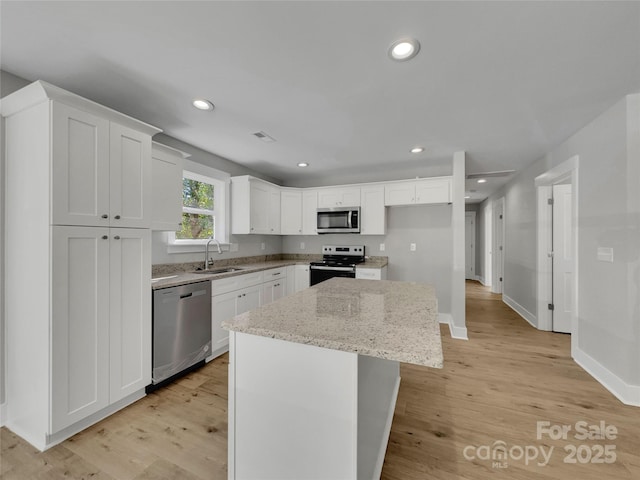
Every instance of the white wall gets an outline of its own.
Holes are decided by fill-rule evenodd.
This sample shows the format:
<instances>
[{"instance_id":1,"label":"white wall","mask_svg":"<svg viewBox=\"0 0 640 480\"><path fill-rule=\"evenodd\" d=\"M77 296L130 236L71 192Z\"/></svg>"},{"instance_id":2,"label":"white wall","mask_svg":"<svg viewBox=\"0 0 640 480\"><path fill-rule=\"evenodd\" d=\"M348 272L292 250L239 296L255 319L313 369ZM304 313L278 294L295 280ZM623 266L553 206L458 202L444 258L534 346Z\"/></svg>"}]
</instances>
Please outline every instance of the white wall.
<instances>
[{"instance_id":1,"label":"white wall","mask_svg":"<svg viewBox=\"0 0 640 480\"><path fill-rule=\"evenodd\" d=\"M578 279L578 349L624 384L640 388L640 114L640 95L635 94L624 98L551 152L528 167L489 200L505 195L506 203L506 225L504 293L536 316L536 194L534 186L534 178L575 155L579 155L578 192L578 250L577 257ZM596 255L598 246L614 248L614 263L598 262Z\"/></svg>"},{"instance_id":2,"label":"white wall","mask_svg":"<svg viewBox=\"0 0 640 480\"><path fill-rule=\"evenodd\" d=\"M210 256L214 261L224 259L249 256L280 254L282 251L282 237L277 235L230 235L230 243L238 245L238 251L234 252L225 251L221 254L218 254L216 244L212 243L210 249ZM167 253L167 232L152 232L152 264L184 263L202 261L204 264L204 245L199 252L177 253ZM262 243L265 243L265 250L262 249Z\"/></svg>"},{"instance_id":3,"label":"white wall","mask_svg":"<svg viewBox=\"0 0 640 480\"><path fill-rule=\"evenodd\" d=\"M436 289L440 313L451 313L451 266L452 250L451 205L426 205L420 206L387 207L387 234L378 236L345 234L332 234L309 236L284 236L282 242L283 253L307 253L320 254L322 245L342 244L349 245L365 245L367 255L378 256L389 256L388 280L402 280L433 284ZM410 252L410 243L416 243L416 252ZM381 252L379 248L381 243L385 243L385 251ZM300 249L300 242L305 242L305 250Z\"/></svg>"},{"instance_id":4,"label":"white wall","mask_svg":"<svg viewBox=\"0 0 640 480\"><path fill-rule=\"evenodd\" d=\"M4 141L4 118L0 117L0 222L0 404L4 403L5 399L5 373L4 322L4 204L4 194L5 190L4 185L5 178ZM0 98L4 97L28 84L29 82L5 71L0 70Z\"/></svg>"}]
</instances>

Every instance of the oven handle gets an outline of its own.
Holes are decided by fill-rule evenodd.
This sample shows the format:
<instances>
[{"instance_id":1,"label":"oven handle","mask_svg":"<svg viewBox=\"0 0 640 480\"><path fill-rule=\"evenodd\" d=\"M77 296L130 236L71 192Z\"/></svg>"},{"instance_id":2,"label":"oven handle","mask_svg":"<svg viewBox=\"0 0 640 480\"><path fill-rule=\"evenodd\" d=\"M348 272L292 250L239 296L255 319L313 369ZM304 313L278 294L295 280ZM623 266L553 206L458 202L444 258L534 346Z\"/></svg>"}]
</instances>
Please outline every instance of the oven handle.
<instances>
[{"instance_id":1,"label":"oven handle","mask_svg":"<svg viewBox=\"0 0 640 480\"><path fill-rule=\"evenodd\" d=\"M310 269L316 270L333 271L341 271L352 272L356 270L352 267L336 267L320 266L316 266L312 265L311 264Z\"/></svg>"}]
</instances>

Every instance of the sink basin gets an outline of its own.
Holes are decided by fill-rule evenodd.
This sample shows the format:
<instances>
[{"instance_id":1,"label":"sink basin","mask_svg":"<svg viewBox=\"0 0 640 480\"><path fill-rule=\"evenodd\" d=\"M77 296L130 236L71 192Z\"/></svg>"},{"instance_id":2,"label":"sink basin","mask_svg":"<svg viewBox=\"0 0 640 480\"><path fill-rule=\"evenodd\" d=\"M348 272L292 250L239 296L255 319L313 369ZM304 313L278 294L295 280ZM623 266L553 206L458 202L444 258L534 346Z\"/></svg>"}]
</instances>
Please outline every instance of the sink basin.
<instances>
[{"instance_id":1,"label":"sink basin","mask_svg":"<svg viewBox=\"0 0 640 480\"><path fill-rule=\"evenodd\" d=\"M192 272L192 273L201 274L217 274L234 272L243 270L242 268L230 267L224 267L220 268L217 268L205 270L197 270Z\"/></svg>"}]
</instances>

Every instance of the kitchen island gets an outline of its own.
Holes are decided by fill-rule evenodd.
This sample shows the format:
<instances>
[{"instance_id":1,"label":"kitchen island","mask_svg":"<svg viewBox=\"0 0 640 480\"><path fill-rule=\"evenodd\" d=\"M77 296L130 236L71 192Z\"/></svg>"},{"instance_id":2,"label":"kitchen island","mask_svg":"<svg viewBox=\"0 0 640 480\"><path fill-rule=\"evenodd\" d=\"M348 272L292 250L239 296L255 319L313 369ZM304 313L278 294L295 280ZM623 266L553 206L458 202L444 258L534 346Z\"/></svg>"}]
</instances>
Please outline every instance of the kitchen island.
<instances>
[{"instance_id":1,"label":"kitchen island","mask_svg":"<svg viewBox=\"0 0 640 480\"><path fill-rule=\"evenodd\" d=\"M399 361L441 369L443 361L435 292L432 286L417 283L334 278L223 323L223 328L230 330L229 401L229 479L368 479L379 478L383 463L400 381Z\"/></svg>"}]
</instances>

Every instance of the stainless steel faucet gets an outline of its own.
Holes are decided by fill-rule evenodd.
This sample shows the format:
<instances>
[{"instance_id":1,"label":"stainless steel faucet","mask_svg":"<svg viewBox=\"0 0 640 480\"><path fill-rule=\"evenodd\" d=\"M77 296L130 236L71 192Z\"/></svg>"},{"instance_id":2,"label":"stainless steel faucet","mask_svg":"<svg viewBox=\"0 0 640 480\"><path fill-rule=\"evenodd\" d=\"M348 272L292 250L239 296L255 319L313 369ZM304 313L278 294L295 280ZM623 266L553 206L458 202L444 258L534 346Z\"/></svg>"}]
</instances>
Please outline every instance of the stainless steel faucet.
<instances>
[{"instance_id":1,"label":"stainless steel faucet","mask_svg":"<svg viewBox=\"0 0 640 480\"><path fill-rule=\"evenodd\" d=\"M205 253L204 270L208 270L211 261L211 265L213 265L213 260L209 260L209 246L212 241L215 241L217 245L218 254L222 254L223 253L219 241L212 236L208 241L205 248Z\"/></svg>"}]
</instances>

